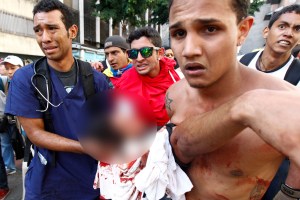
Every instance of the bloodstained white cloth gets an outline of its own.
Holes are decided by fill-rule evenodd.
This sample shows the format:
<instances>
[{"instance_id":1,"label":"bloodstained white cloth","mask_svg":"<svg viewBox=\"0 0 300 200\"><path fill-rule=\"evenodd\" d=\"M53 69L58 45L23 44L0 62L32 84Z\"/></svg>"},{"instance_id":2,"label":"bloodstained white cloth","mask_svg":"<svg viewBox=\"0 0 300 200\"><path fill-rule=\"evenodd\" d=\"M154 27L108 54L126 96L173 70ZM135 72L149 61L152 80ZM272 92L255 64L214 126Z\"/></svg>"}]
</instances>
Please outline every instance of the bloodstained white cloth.
<instances>
[{"instance_id":1,"label":"bloodstained white cloth","mask_svg":"<svg viewBox=\"0 0 300 200\"><path fill-rule=\"evenodd\" d=\"M185 200L185 193L190 191L193 186L190 180L186 174L178 165L175 161L169 141L169 136L168 132L164 126L156 135L155 139L150 149L147 160L146 166L136 175L135 180L135 185L138 190L146 194L146 199L151 200L158 200L162 198L166 195L173 200Z\"/></svg>"},{"instance_id":2,"label":"bloodstained white cloth","mask_svg":"<svg viewBox=\"0 0 300 200\"><path fill-rule=\"evenodd\" d=\"M142 193L137 190L134 184L134 179L136 175L140 170L142 165L141 164L141 158L136 160L129 163L120 165L121 164L107 164L103 162L99 162L98 166L98 170L94 182L94 189L100 188L100 199L124 200L140 200Z\"/></svg>"}]
</instances>

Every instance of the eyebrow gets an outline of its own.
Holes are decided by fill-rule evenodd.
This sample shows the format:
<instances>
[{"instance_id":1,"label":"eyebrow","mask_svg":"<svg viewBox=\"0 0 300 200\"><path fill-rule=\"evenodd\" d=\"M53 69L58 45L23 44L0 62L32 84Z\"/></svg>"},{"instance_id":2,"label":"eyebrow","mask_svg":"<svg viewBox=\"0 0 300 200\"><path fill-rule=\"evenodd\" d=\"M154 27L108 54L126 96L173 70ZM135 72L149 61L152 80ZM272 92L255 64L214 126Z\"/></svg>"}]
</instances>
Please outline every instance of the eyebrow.
<instances>
[{"instance_id":1,"label":"eyebrow","mask_svg":"<svg viewBox=\"0 0 300 200\"><path fill-rule=\"evenodd\" d=\"M203 19L198 19L192 20L194 21L191 23L195 24L201 24L205 25L213 23L220 23L221 21L217 19L211 18L205 18ZM169 29L175 29L181 27L183 23L181 22L176 22L178 23L171 24L169 27Z\"/></svg>"},{"instance_id":2,"label":"eyebrow","mask_svg":"<svg viewBox=\"0 0 300 200\"><path fill-rule=\"evenodd\" d=\"M279 24L285 24L291 26L289 25L293 25L292 24L286 21L279 21ZM296 27L300 26L300 24L295 24L294 27Z\"/></svg>"},{"instance_id":3,"label":"eyebrow","mask_svg":"<svg viewBox=\"0 0 300 200\"><path fill-rule=\"evenodd\" d=\"M40 25L37 25L33 27L33 31L34 30L40 27Z\"/></svg>"},{"instance_id":4,"label":"eyebrow","mask_svg":"<svg viewBox=\"0 0 300 200\"><path fill-rule=\"evenodd\" d=\"M46 27L59 27L59 25L57 24L45 24ZM34 25L33 30L34 30L40 27L42 25L39 24L35 26Z\"/></svg>"},{"instance_id":5,"label":"eyebrow","mask_svg":"<svg viewBox=\"0 0 300 200\"><path fill-rule=\"evenodd\" d=\"M120 52L119 50L112 50L114 51L105 52L105 54L112 54Z\"/></svg>"}]
</instances>

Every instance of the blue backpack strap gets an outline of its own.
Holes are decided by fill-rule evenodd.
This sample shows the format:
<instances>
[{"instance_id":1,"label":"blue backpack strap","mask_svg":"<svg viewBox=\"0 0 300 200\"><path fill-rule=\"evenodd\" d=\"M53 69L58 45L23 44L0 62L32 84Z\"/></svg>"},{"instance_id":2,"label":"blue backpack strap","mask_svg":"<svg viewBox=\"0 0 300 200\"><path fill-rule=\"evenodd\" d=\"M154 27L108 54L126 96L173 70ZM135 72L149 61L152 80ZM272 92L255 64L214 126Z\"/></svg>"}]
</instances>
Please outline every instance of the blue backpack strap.
<instances>
[{"instance_id":1,"label":"blue backpack strap","mask_svg":"<svg viewBox=\"0 0 300 200\"><path fill-rule=\"evenodd\" d=\"M255 51L255 52L248 53L243 56L240 60L240 62L246 66L250 65L249 64L255 56L259 51Z\"/></svg>"},{"instance_id":2,"label":"blue backpack strap","mask_svg":"<svg viewBox=\"0 0 300 200\"><path fill-rule=\"evenodd\" d=\"M285 80L292 84L296 86L300 80L300 61L298 59L294 59L294 61L293 61L285 75L284 80Z\"/></svg>"}]
</instances>

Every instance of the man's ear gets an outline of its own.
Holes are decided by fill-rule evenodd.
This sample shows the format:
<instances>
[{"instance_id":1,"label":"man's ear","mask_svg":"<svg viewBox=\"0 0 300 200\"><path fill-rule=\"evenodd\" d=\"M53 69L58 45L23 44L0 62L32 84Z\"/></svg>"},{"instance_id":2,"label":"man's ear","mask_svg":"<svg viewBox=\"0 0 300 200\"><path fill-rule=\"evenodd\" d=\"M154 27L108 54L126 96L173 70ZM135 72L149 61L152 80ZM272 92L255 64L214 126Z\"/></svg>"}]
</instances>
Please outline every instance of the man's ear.
<instances>
[{"instance_id":1,"label":"man's ear","mask_svg":"<svg viewBox=\"0 0 300 200\"><path fill-rule=\"evenodd\" d=\"M68 32L69 30L69 36L71 39L75 39L77 37L78 29L77 25L73 24L69 29Z\"/></svg>"},{"instance_id":2,"label":"man's ear","mask_svg":"<svg viewBox=\"0 0 300 200\"><path fill-rule=\"evenodd\" d=\"M266 39L268 36L268 34L270 30L268 27L265 27L262 34L263 34L263 38Z\"/></svg>"},{"instance_id":3,"label":"man's ear","mask_svg":"<svg viewBox=\"0 0 300 200\"><path fill-rule=\"evenodd\" d=\"M250 16L247 17L240 22L238 26L239 31L238 38L238 42L237 46L241 46L245 40L252 26L254 21L254 17Z\"/></svg>"},{"instance_id":4,"label":"man's ear","mask_svg":"<svg viewBox=\"0 0 300 200\"><path fill-rule=\"evenodd\" d=\"M158 57L160 60L163 56L164 58L165 52L165 50L162 46L158 51Z\"/></svg>"}]
</instances>

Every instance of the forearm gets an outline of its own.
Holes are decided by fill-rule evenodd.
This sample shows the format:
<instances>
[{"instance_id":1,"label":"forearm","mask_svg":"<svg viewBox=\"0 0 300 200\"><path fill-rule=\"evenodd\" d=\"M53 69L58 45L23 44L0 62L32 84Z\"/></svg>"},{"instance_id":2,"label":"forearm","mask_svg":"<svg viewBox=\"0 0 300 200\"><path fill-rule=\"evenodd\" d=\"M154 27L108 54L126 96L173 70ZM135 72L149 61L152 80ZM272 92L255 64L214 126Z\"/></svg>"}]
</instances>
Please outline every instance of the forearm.
<instances>
[{"instance_id":1,"label":"forearm","mask_svg":"<svg viewBox=\"0 0 300 200\"><path fill-rule=\"evenodd\" d=\"M289 186L293 188L298 189L300 190L300 166L296 165L291 159L290 163L290 166L287 178L285 183Z\"/></svg>"},{"instance_id":2,"label":"forearm","mask_svg":"<svg viewBox=\"0 0 300 200\"><path fill-rule=\"evenodd\" d=\"M174 131L171 140L174 149L176 154L183 163L185 159L192 160L195 156L211 152L221 147L245 128L245 126L241 123L236 115L233 111L236 110L232 108L236 105L234 102L229 102L229 103L222 105L214 110L201 115L194 116L190 117L178 125Z\"/></svg>"},{"instance_id":3,"label":"forearm","mask_svg":"<svg viewBox=\"0 0 300 200\"><path fill-rule=\"evenodd\" d=\"M27 135L27 136L34 145L51 150L56 151L70 152L77 153L84 153L83 149L79 142L78 141L63 137L57 134L45 131L44 128L44 124L42 119L31 119L20 117L18 117Z\"/></svg>"},{"instance_id":4,"label":"forearm","mask_svg":"<svg viewBox=\"0 0 300 200\"><path fill-rule=\"evenodd\" d=\"M239 110L241 114L242 123L250 128L267 143L287 157L300 167L300 159L299 155L300 151L300 126L299 122L300 114L300 95L299 91L283 91L261 90L255 90L248 92L241 96L238 101L239 106Z\"/></svg>"},{"instance_id":5,"label":"forearm","mask_svg":"<svg viewBox=\"0 0 300 200\"><path fill-rule=\"evenodd\" d=\"M299 177L300 171L300 167L296 165L291 161L290 164L290 166L287 178L284 185L281 186L281 189L274 198L274 200L295 200L300 198L300 175Z\"/></svg>"},{"instance_id":6,"label":"forearm","mask_svg":"<svg viewBox=\"0 0 300 200\"><path fill-rule=\"evenodd\" d=\"M77 153L84 153L82 147L79 142L74 140L63 137L57 134L52 133L45 131L43 131L27 132L25 128L25 132L26 132L28 137L33 144L39 147L45 148L54 151L70 152Z\"/></svg>"}]
</instances>

